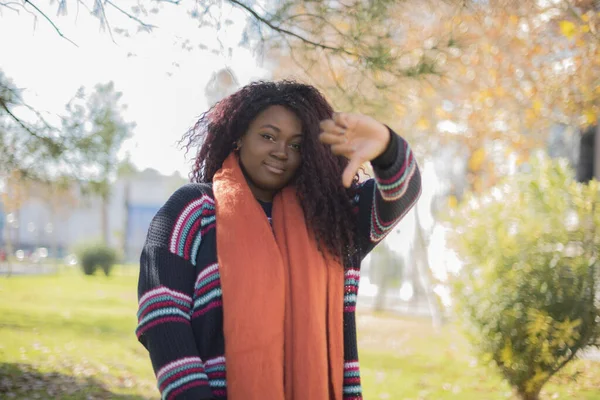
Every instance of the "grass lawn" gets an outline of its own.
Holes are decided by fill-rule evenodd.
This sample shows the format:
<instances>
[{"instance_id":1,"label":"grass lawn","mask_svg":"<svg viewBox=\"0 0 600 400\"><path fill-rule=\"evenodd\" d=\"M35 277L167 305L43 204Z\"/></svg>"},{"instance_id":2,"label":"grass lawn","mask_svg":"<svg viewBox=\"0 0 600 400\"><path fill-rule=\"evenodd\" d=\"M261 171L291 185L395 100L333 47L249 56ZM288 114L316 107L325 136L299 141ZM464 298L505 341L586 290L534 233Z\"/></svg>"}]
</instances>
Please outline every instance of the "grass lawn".
<instances>
[{"instance_id":1,"label":"grass lawn","mask_svg":"<svg viewBox=\"0 0 600 400\"><path fill-rule=\"evenodd\" d=\"M134 333L135 326L137 270L131 268L117 270L110 279L103 276L85 277L75 272L66 272L56 276L34 277L0 277L0 398L30 399L34 398L69 399L131 399L158 398L154 377L146 351L136 340ZM453 326L446 326L435 332L427 320L400 318L382 315L360 314L358 318L360 355L365 399L512 399L510 388L500 380L493 369L478 364L469 353L465 341ZM600 399L600 363L576 361L549 383L544 392L543 399Z\"/></svg>"}]
</instances>

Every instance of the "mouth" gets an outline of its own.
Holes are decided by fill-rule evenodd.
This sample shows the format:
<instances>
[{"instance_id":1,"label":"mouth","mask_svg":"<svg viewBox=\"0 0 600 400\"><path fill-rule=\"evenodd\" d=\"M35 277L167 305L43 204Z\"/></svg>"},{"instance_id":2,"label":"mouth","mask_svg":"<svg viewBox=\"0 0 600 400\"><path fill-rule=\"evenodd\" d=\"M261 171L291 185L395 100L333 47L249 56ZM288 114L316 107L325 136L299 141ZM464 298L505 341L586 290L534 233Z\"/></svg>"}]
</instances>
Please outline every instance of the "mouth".
<instances>
[{"instance_id":1,"label":"mouth","mask_svg":"<svg viewBox=\"0 0 600 400\"><path fill-rule=\"evenodd\" d=\"M264 163L265 166L267 170L268 170L272 173L279 175L283 174L285 172L285 168L282 167L277 165L270 164Z\"/></svg>"}]
</instances>

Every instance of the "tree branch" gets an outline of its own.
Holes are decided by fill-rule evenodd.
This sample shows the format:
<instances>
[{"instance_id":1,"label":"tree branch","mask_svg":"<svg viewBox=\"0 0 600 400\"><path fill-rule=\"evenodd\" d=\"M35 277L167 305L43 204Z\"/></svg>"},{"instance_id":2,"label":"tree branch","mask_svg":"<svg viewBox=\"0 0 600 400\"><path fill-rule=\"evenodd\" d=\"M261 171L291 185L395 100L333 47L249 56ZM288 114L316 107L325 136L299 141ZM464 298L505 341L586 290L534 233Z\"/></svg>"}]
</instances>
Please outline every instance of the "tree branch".
<instances>
[{"instance_id":1,"label":"tree branch","mask_svg":"<svg viewBox=\"0 0 600 400\"><path fill-rule=\"evenodd\" d=\"M106 17L105 8L102 0L100 0L96 3L99 5L102 15L102 17L101 22L106 23L106 25L111 39L116 45L116 41L114 39L108 18ZM109 0L104 0L105 3Z\"/></svg>"},{"instance_id":2,"label":"tree branch","mask_svg":"<svg viewBox=\"0 0 600 400\"><path fill-rule=\"evenodd\" d=\"M9 92L18 99L19 99L19 103L13 102L14 104L23 106L31 111L36 114L36 115L48 130L56 130L56 128L46 121L42 114L33 107L27 104L21 99L18 91L8 86L4 85L0 83L0 88ZM3 108L8 107L3 104ZM0 101L4 103L1 98L0 97Z\"/></svg>"},{"instance_id":3,"label":"tree branch","mask_svg":"<svg viewBox=\"0 0 600 400\"><path fill-rule=\"evenodd\" d=\"M14 11L18 14L19 12L19 10L15 8L12 7L13 5L22 6L20 3L16 2L0 2L0 6L2 6Z\"/></svg>"},{"instance_id":4,"label":"tree branch","mask_svg":"<svg viewBox=\"0 0 600 400\"><path fill-rule=\"evenodd\" d=\"M341 52L354 57L363 58L361 55L347 50L342 47L334 47L316 42L289 30L273 24L271 21L263 17L250 7L237 0L227 0L230 2L245 10L261 23L267 26L278 33L287 35L298 39L306 44L313 46L313 47L336 52Z\"/></svg>"},{"instance_id":5,"label":"tree branch","mask_svg":"<svg viewBox=\"0 0 600 400\"><path fill-rule=\"evenodd\" d=\"M60 36L71 43L75 46L78 47L78 45L70 39L63 34L60 30L49 17L34 4L29 0L24 0L25 3L30 5L31 6L41 15L49 22L59 35Z\"/></svg>"},{"instance_id":6,"label":"tree branch","mask_svg":"<svg viewBox=\"0 0 600 400\"><path fill-rule=\"evenodd\" d=\"M49 140L51 139L41 136L35 132L16 116L11 112L4 100L4 99L0 98L0 107L7 112L8 115L32 136L40 140Z\"/></svg>"},{"instance_id":7,"label":"tree branch","mask_svg":"<svg viewBox=\"0 0 600 400\"><path fill-rule=\"evenodd\" d=\"M341 36L344 38L345 34L339 30L336 26L324 17L316 14L308 13L302 13L298 14L292 15L285 20L285 22L288 22L298 18L305 17L317 19L321 20L333 29Z\"/></svg>"},{"instance_id":8,"label":"tree branch","mask_svg":"<svg viewBox=\"0 0 600 400\"><path fill-rule=\"evenodd\" d=\"M119 7L109 0L106 0L106 3L110 5L119 11L126 16L132 19L137 22L146 29L150 30L157 27L156 26L149 24L146 23L142 21L138 18L125 11Z\"/></svg>"}]
</instances>

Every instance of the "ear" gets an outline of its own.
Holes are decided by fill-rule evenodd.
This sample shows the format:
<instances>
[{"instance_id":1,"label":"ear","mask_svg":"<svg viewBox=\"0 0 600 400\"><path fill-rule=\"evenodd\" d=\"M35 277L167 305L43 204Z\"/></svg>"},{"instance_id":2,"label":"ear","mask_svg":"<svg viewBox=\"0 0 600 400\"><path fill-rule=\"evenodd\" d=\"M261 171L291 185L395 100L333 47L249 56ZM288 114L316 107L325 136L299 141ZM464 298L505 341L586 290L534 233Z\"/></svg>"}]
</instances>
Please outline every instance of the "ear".
<instances>
[{"instance_id":1,"label":"ear","mask_svg":"<svg viewBox=\"0 0 600 400\"><path fill-rule=\"evenodd\" d=\"M235 151L239 151L241 149L242 145L242 138L240 138L235 142L234 143L234 149Z\"/></svg>"}]
</instances>

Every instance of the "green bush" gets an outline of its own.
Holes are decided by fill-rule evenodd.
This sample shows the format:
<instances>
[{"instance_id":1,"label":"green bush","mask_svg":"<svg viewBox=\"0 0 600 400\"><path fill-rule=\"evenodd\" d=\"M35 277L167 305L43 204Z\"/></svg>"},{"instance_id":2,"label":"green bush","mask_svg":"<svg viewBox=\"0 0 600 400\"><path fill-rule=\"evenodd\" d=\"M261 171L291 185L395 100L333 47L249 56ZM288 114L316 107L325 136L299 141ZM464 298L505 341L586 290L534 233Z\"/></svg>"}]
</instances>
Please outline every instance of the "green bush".
<instances>
[{"instance_id":1,"label":"green bush","mask_svg":"<svg viewBox=\"0 0 600 400\"><path fill-rule=\"evenodd\" d=\"M600 337L600 312L597 256L600 249L600 195L598 182L582 185L573 180L573 171L563 162L542 159L535 161L530 172L513 176L484 196L467 199L456 211L452 218L454 235L451 239L464 264L454 283L454 299L459 313L468 328L469 337L484 359L495 363L505 378L515 389L520 398L530 400L537 399L544 384L559 370L572 360L581 349L590 345L597 345Z\"/></svg>"},{"instance_id":2,"label":"green bush","mask_svg":"<svg viewBox=\"0 0 600 400\"><path fill-rule=\"evenodd\" d=\"M77 251L77 255L84 274L93 276L98 268L102 269L105 275L109 276L117 260L117 254L115 250L103 244L94 244L90 245L84 246Z\"/></svg>"}]
</instances>

